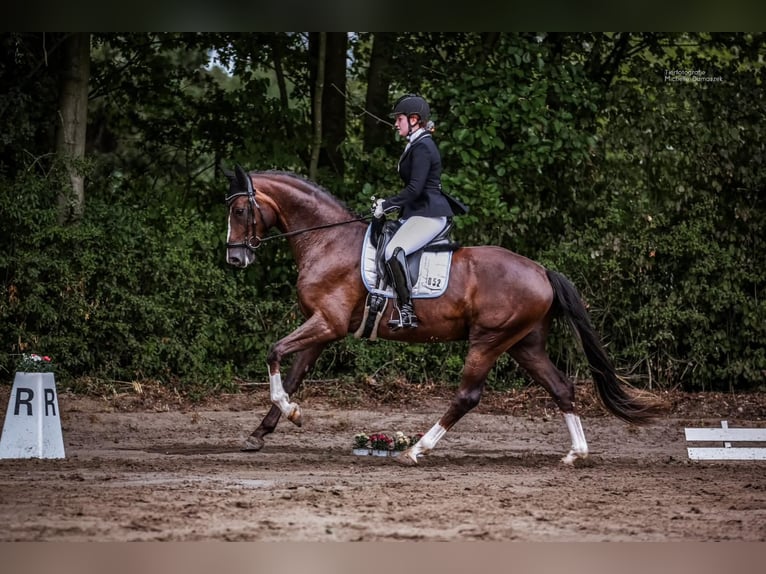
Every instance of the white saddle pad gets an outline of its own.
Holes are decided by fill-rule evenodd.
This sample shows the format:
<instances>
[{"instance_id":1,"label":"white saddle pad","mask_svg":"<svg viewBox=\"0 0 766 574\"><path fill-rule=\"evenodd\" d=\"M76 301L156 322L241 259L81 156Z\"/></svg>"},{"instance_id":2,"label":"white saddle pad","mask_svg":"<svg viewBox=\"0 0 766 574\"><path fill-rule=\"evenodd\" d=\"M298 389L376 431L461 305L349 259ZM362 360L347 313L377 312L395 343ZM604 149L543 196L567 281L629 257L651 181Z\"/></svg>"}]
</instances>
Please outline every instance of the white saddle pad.
<instances>
[{"instance_id":1,"label":"white saddle pad","mask_svg":"<svg viewBox=\"0 0 766 574\"><path fill-rule=\"evenodd\" d=\"M413 285L412 298L434 298L442 295L448 286L449 275L453 251L443 251L435 252L427 251L422 254L419 267L418 281ZM363 282L368 291L385 295L389 298L394 298L395 294L390 286L383 291L376 288L377 283L376 250L370 243L369 236L371 231L368 227L363 244L361 256L361 274Z\"/></svg>"}]
</instances>

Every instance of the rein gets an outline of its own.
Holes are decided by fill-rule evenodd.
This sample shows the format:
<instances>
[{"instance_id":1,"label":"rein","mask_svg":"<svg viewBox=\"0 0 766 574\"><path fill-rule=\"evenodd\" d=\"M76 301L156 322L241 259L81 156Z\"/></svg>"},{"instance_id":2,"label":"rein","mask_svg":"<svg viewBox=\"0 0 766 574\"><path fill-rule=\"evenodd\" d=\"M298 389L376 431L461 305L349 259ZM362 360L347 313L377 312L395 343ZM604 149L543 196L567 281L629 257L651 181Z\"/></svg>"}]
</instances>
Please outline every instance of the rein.
<instances>
[{"instance_id":1,"label":"rein","mask_svg":"<svg viewBox=\"0 0 766 574\"><path fill-rule=\"evenodd\" d=\"M325 224L317 226L271 235L260 239L261 243L275 239L288 237L312 231L317 230L363 221L366 221L372 218L372 214L339 222Z\"/></svg>"},{"instance_id":2,"label":"rein","mask_svg":"<svg viewBox=\"0 0 766 574\"><path fill-rule=\"evenodd\" d=\"M334 227L362 221L366 221L372 218L372 214L338 222L325 224L282 233L279 233L262 238L258 237L256 229L257 223L255 216L256 211L260 212L260 207L255 198L255 189L251 187L246 191L234 193L229 196L225 200L227 204L231 203L233 199L239 196L248 196L248 209L252 214L252 221L253 235L246 238L244 242L238 243L227 243L226 247L244 247L254 252L262 243L276 239L285 238L301 234L312 231Z\"/></svg>"}]
</instances>

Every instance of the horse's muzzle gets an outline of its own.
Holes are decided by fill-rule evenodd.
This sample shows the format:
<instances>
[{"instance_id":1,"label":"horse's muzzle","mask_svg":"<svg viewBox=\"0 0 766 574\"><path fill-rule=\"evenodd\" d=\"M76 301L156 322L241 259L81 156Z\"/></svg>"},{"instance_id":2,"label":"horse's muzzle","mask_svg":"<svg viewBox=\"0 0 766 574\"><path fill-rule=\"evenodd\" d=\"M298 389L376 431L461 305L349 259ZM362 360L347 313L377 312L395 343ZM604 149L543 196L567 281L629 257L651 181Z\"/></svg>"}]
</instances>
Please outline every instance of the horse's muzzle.
<instances>
[{"instance_id":1,"label":"horse's muzzle","mask_svg":"<svg viewBox=\"0 0 766 574\"><path fill-rule=\"evenodd\" d=\"M245 268L253 261L254 257L251 251L242 247L229 247L227 250L226 260L228 264L240 268Z\"/></svg>"},{"instance_id":2,"label":"horse's muzzle","mask_svg":"<svg viewBox=\"0 0 766 574\"><path fill-rule=\"evenodd\" d=\"M246 265L245 261L238 256L234 255L229 255L227 258L227 263L233 266L242 268L246 266Z\"/></svg>"}]
</instances>

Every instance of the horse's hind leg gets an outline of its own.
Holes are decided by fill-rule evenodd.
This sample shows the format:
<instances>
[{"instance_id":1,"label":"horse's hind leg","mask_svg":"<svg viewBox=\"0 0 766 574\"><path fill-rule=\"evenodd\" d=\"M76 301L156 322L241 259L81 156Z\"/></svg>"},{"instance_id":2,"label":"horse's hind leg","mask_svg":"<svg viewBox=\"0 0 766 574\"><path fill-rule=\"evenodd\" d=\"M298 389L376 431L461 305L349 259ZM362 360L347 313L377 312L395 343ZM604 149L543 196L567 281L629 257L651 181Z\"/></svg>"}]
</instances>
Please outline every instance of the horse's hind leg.
<instances>
[{"instance_id":1,"label":"horse's hind leg","mask_svg":"<svg viewBox=\"0 0 766 574\"><path fill-rule=\"evenodd\" d=\"M567 377L552 363L545 350L544 337L540 331L534 331L508 351L519 365L527 371L532 378L546 389L563 413L564 419L571 438L571 447L569 453L561 460L566 464L572 465L576 459L588 457L588 447L582 426L580 418L575 411L575 391L573 382Z\"/></svg>"},{"instance_id":2,"label":"horse's hind leg","mask_svg":"<svg viewBox=\"0 0 766 574\"><path fill-rule=\"evenodd\" d=\"M459 420L479 403L482 395L487 375L502 351L497 346L473 345L468 351L459 388L449 408L436 424L414 445L400 454L395 460L404 465L416 465L418 457L431 451L448 430L454 426Z\"/></svg>"},{"instance_id":3,"label":"horse's hind leg","mask_svg":"<svg viewBox=\"0 0 766 574\"><path fill-rule=\"evenodd\" d=\"M311 369L326 345L322 343L308 348L296 354L286 378L284 385L285 392L291 394L295 392L306 375ZM276 405L272 405L269 411L258 426L246 440L242 450L247 451L260 451L264 445L263 437L275 430L282 413L280 408Z\"/></svg>"}]
</instances>

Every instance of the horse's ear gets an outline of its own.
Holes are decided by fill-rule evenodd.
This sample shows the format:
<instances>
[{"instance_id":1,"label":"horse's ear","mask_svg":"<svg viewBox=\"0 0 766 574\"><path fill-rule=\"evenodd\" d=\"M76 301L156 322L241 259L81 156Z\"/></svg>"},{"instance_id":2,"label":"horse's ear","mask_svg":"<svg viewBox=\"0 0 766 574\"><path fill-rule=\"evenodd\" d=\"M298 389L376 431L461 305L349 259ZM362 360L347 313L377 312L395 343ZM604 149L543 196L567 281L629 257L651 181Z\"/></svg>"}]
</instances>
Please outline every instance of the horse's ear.
<instances>
[{"instance_id":1,"label":"horse's ear","mask_svg":"<svg viewBox=\"0 0 766 574\"><path fill-rule=\"evenodd\" d=\"M219 166L219 167L220 170L224 175L226 177L230 180L233 180L235 176L234 172L225 168L224 164L222 160Z\"/></svg>"},{"instance_id":2,"label":"horse's ear","mask_svg":"<svg viewBox=\"0 0 766 574\"><path fill-rule=\"evenodd\" d=\"M235 174L237 182L241 190L246 191L251 188L252 184L250 179L245 170L241 166L237 164L235 167Z\"/></svg>"}]
</instances>

